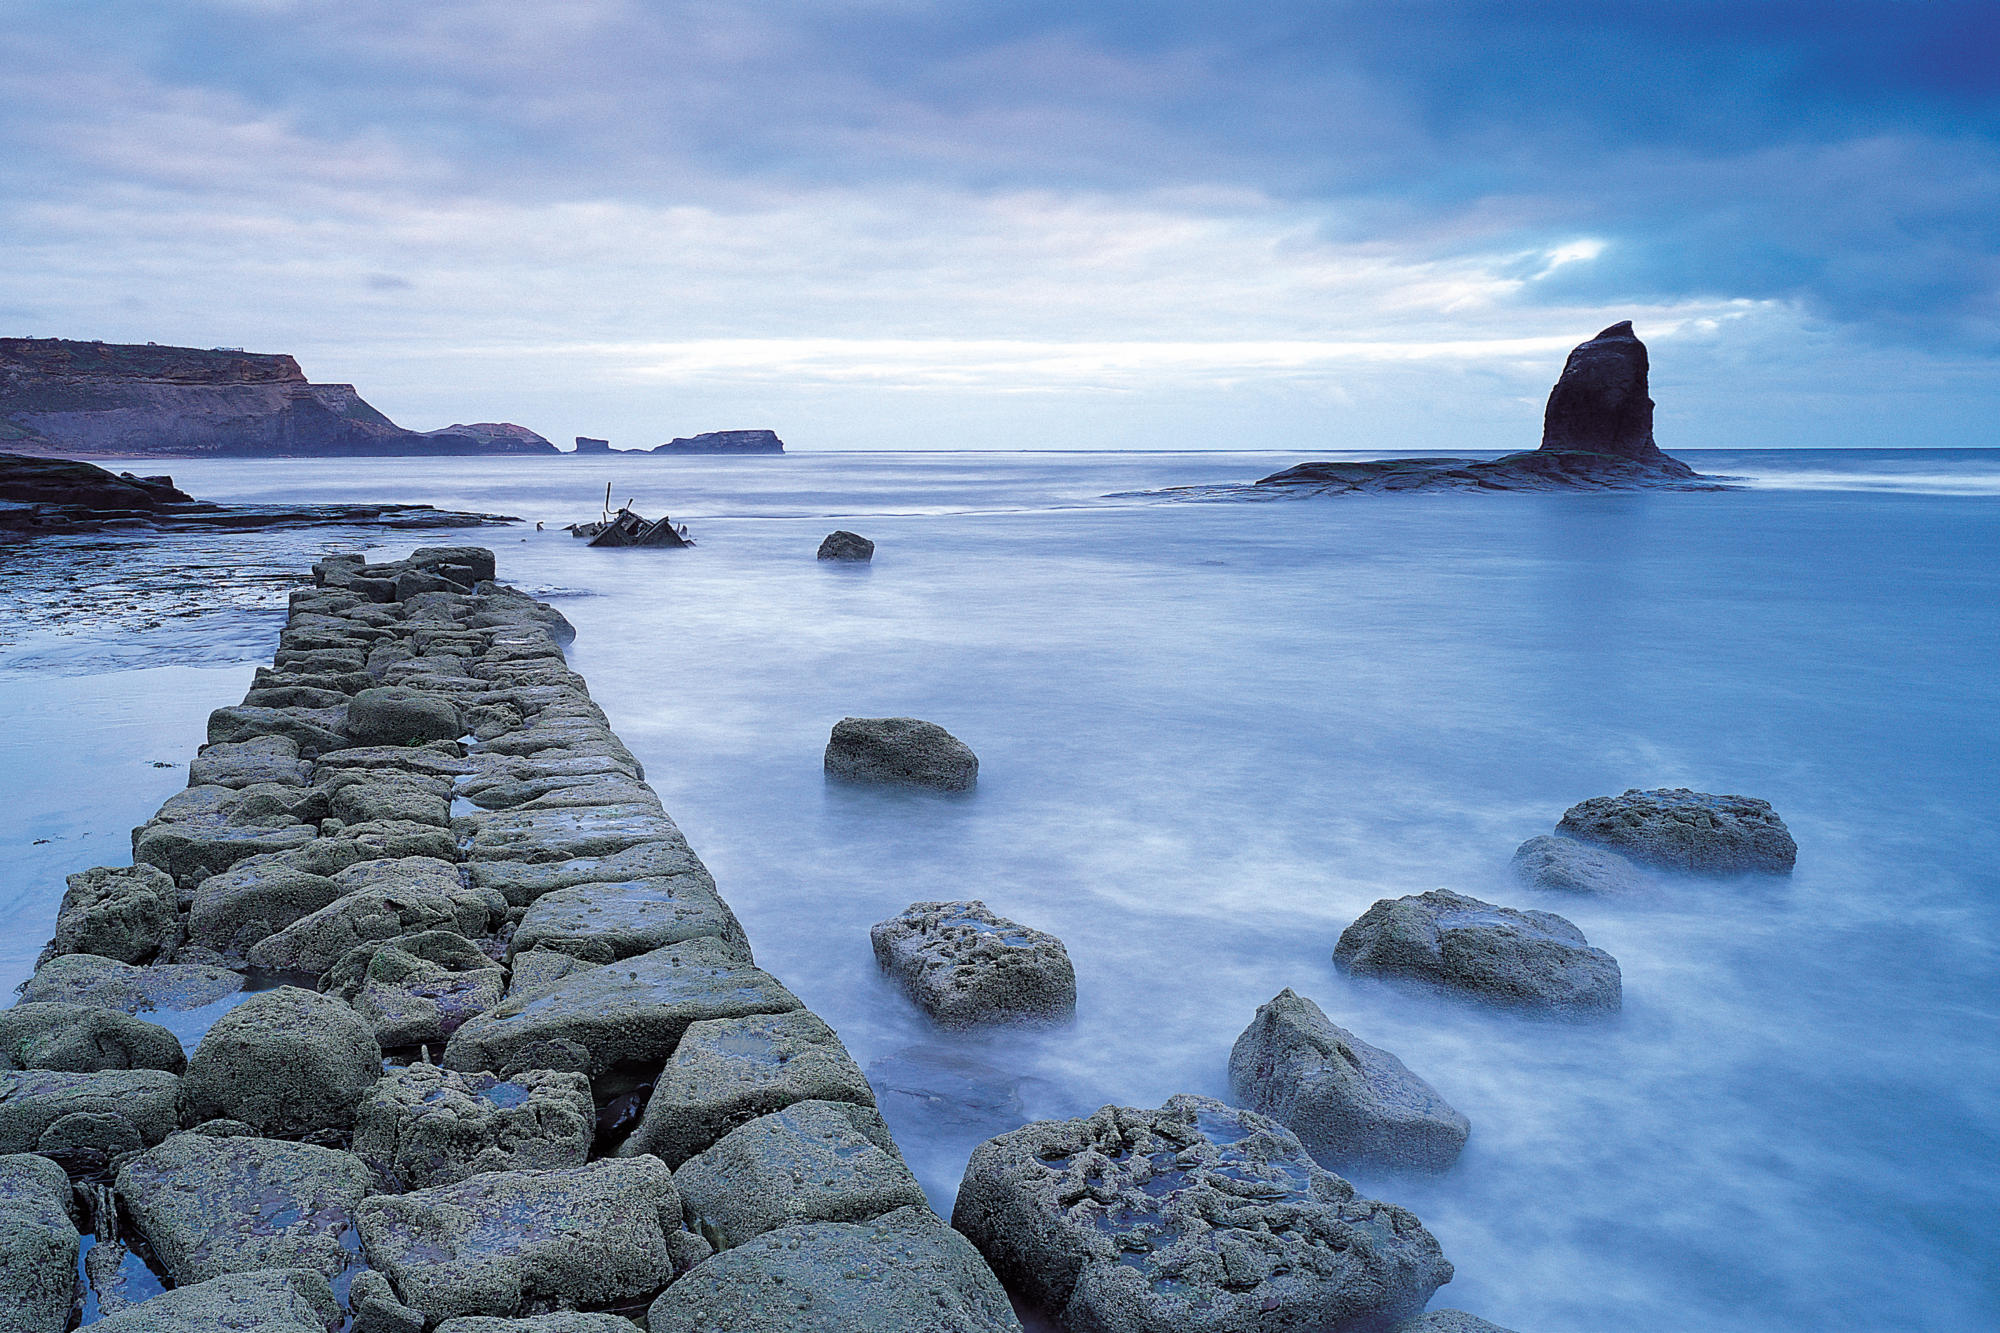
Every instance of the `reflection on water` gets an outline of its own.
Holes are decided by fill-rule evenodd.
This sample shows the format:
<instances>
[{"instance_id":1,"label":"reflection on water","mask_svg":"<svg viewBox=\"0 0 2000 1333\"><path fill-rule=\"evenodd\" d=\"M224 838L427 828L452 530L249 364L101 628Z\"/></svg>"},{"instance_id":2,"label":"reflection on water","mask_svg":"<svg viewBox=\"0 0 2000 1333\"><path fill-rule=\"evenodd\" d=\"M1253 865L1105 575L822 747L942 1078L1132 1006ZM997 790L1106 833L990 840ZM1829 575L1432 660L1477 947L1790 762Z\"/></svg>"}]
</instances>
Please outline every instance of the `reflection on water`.
<instances>
[{"instance_id":1,"label":"reflection on water","mask_svg":"<svg viewBox=\"0 0 2000 1333\"><path fill-rule=\"evenodd\" d=\"M728 460L516 460L471 464L203 464L175 469L182 484L218 499L408 499L564 522L595 513L605 479L694 529L694 550L603 552L531 527L484 534L517 584L576 590L559 603L580 631L572 658L742 919L761 961L838 1029L865 1069L933 1202L947 1210L969 1147L1002 1118L1084 1114L1109 1101L1153 1107L1177 1091L1227 1097L1227 1052L1260 1003L1290 985L1429 1081L1473 1122L1464 1158L1441 1177L1358 1173L1361 1190L1416 1210L1459 1269L1438 1299L1530 1333L1597 1330L1969 1329L2000 1324L1996 984L1996 726L2000 534L1986 486L1997 456L1755 455L1689 456L1703 472L1901 479L1898 487L1808 482L1719 494L1364 497L1256 506L1111 503L1112 492L1256 478L1298 456L887 456ZM235 701L276 626L244 619L238 662L51 677L64 649L30 635L39 670L4 672L6 803L0 888L16 925L0 961L18 979L46 934L65 871L125 856L124 832L186 777L148 763L187 760L209 707ZM1338 974L1328 957L1341 929L1377 898L1444 886L1505 905L1559 911L1620 960L1626 1009L1610 1022L1557 1024ZM1510 853L1581 798L1656 784L1748 793L1773 801L1802 847L1797 875L1779 883L1674 881L1642 901L1572 901L1515 885ZM1070 1026L962 1035L935 1030L875 969L867 928L916 901L963 897L1064 939L1078 972L1079 1012ZM827 784L819 756L839 717L891 713L937 720L979 753L980 786L965 800ZM865 575L812 559L834 526L879 543Z\"/></svg>"}]
</instances>

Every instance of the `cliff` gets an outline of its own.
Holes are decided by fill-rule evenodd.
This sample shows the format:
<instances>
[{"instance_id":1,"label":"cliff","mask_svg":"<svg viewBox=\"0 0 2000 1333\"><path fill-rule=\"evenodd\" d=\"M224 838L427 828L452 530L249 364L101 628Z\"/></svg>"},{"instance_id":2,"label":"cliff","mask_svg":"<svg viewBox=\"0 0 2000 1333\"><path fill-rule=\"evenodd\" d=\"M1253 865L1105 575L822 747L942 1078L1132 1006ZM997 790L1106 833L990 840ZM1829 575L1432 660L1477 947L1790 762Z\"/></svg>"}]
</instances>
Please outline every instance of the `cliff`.
<instances>
[{"instance_id":1,"label":"cliff","mask_svg":"<svg viewBox=\"0 0 2000 1333\"><path fill-rule=\"evenodd\" d=\"M281 457L555 453L555 445L522 427L489 423L421 433L401 428L362 399L351 384L311 384L290 355L48 339L0 338L0 446L24 453L76 455Z\"/></svg>"},{"instance_id":2,"label":"cliff","mask_svg":"<svg viewBox=\"0 0 2000 1333\"><path fill-rule=\"evenodd\" d=\"M731 430L708 432L692 437L679 437L650 451L655 454L783 454L784 446L775 432L767 429Z\"/></svg>"}]
</instances>

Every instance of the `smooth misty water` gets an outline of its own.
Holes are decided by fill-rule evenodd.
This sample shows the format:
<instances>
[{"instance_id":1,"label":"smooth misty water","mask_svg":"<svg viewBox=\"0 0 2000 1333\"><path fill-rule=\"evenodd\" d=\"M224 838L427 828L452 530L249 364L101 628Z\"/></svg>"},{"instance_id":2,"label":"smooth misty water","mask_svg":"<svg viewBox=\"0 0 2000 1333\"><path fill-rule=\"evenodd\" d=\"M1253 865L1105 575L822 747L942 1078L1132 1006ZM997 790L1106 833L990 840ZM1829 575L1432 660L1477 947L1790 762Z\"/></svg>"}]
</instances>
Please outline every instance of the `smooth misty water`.
<instances>
[{"instance_id":1,"label":"smooth misty water","mask_svg":"<svg viewBox=\"0 0 2000 1333\"><path fill-rule=\"evenodd\" d=\"M214 499L412 499L562 522L595 515L604 487L692 525L694 551L592 552L558 531L488 530L509 579L553 594L580 632L571 656L742 918L762 961L835 1026L876 1081L897 1136L942 1210L973 1142L1014 1122L1197 1091L1225 1097L1227 1051L1259 1003L1289 985L1432 1081L1475 1127L1459 1166L1438 1178L1359 1173L1362 1190L1409 1205L1439 1236L1459 1275L1436 1299L1530 1333L1624 1330L1966 1330L2000 1326L2000 1106L2000 830L1995 827L2000 637L2000 453L1690 455L1699 469L1757 476L1759 488L1731 494L1377 497L1243 504L1101 499L1140 488L1254 478L1304 455L821 455L781 459L179 464L182 485ZM232 582L222 565L264 572L340 543L325 534L78 545L71 556L0 554L0 577L38 616L0 623L0 982L24 977L48 931L64 871L127 858L126 830L180 784L210 708L235 701L278 627L283 587ZM1439 886L1568 915L1623 965L1626 1009L1609 1024L1545 1023L1341 978L1328 959L1339 930L1375 899ZM1776 803L1802 847L1789 882L1680 882L1655 901L1606 903L1536 893L1510 881L1509 855L1579 798L1657 784L1754 794ZM867 927L917 899L972 897L1065 939L1079 972L1080 1013L1066 1028L957 1038L933 1032L875 971ZM983 762L977 793L951 800L827 786L819 754L838 717L897 713L933 718L971 743ZM138 582L199 558L213 599L142 617L47 616L54 560ZM872 568L819 566L813 548L836 525L880 543Z\"/></svg>"}]
</instances>

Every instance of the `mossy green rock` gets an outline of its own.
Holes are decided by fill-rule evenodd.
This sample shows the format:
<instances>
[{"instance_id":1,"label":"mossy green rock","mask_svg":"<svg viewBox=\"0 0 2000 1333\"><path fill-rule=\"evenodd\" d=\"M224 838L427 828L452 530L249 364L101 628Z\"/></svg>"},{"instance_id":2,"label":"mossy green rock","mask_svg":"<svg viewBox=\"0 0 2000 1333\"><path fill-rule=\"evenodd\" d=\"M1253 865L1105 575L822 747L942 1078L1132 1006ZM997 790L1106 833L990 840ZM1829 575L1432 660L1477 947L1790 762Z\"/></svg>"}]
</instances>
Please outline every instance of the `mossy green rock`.
<instances>
[{"instance_id":1,"label":"mossy green rock","mask_svg":"<svg viewBox=\"0 0 2000 1333\"><path fill-rule=\"evenodd\" d=\"M42 1156L0 1155L0 1325L13 1333L62 1333L68 1325L76 1289L80 1237L70 1215L71 1187L64 1168Z\"/></svg>"},{"instance_id":2,"label":"mossy green rock","mask_svg":"<svg viewBox=\"0 0 2000 1333\"><path fill-rule=\"evenodd\" d=\"M114 1010L76 1003L21 1003L0 1012L0 1068L97 1072L107 1070L156 1069L179 1075L187 1065L179 1039L165 1028Z\"/></svg>"},{"instance_id":3,"label":"mossy green rock","mask_svg":"<svg viewBox=\"0 0 2000 1333\"><path fill-rule=\"evenodd\" d=\"M321 1130L346 1130L353 1125L358 1104L381 1074L380 1052L370 1027L346 1004L296 987L280 987L253 996L218 1019L197 1047L180 1090L182 1120L190 1125L217 1118L237 1119L272 1137L299 1137Z\"/></svg>"},{"instance_id":4,"label":"mossy green rock","mask_svg":"<svg viewBox=\"0 0 2000 1333\"><path fill-rule=\"evenodd\" d=\"M312 1145L251 1137L221 1137L183 1132L124 1164L115 1177L118 1198L173 1284L182 1287L224 1274L270 1268L310 1268L332 1279L355 1259L354 1210L373 1187L372 1173L354 1154Z\"/></svg>"},{"instance_id":5,"label":"mossy green rock","mask_svg":"<svg viewBox=\"0 0 2000 1333\"><path fill-rule=\"evenodd\" d=\"M645 1297L665 1287L675 1274L666 1232L681 1229L681 1204L668 1169L655 1158L609 1159L569 1170L490 1172L457 1183L396 1196L376 1196L361 1204L359 1222L368 1263L389 1276L403 1302L436 1321L471 1315L513 1316L527 1313L536 1302L559 1299L582 1306L602 1306Z\"/></svg>"},{"instance_id":6,"label":"mossy green rock","mask_svg":"<svg viewBox=\"0 0 2000 1333\"><path fill-rule=\"evenodd\" d=\"M106 1318L91 1326L96 1333L226 1333L324 1333L339 1322L342 1313L325 1277L309 1269L270 1269L262 1271L231 1274L167 1292L139 1305Z\"/></svg>"}]
</instances>

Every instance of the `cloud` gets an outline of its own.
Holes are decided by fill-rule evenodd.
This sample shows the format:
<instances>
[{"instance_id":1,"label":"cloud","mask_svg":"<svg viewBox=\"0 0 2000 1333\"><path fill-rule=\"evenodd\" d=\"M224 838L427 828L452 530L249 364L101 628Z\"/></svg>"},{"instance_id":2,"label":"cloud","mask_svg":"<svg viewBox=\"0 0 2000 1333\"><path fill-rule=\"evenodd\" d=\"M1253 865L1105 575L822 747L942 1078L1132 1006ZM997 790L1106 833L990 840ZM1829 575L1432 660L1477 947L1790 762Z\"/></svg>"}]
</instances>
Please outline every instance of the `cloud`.
<instances>
[{"instance_id":1,"label":"cloud","mask_svg":"<svg viewBox=\"0 0 2000 1333\"><path fill-rule=\"evenodd\" d=\"M1987 10L1967 5L1690 4L1618 9L1566 5L1273 3L1246 17L1190 4L644 3L287 4L280 0L73 5L19 4L0 38L0 235L14 258L6 304L39 332L280 347L318 355L364 385L417 363L472 387L537 347L592 383L767 396L788 380L826 393L917 392L933 403L991 395L1269 394L1291 412L1302 395L1391 408L1417 353L1532 398L1549 351L1625 315L1730 374L1792 337L1832 381L1889 347L1956 368L2000 353L2000 105Z\"/></svg>"}]
</instances>

